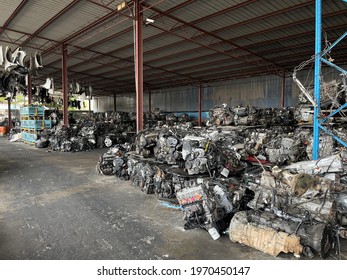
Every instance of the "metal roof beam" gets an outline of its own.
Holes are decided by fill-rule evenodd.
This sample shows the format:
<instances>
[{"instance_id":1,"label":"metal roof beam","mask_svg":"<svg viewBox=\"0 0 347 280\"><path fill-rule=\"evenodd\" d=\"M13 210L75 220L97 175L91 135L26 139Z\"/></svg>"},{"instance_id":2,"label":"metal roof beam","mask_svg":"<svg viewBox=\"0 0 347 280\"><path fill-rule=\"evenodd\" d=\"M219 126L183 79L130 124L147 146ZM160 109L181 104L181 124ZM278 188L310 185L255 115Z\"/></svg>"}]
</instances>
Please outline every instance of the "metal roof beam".
<instances>
[{"instance_id":1,"label":"metal roof beam","mask_svg":"<svg viewBox=\"0 0 347 280\"><path fill-rule=\"evenodd\" d=\"M314 30L313 32L309 32L308 34L304 33L302 34L285 37L274 40L269 40L265 42L262 42L244 46L248 49L248 48L272 43L272 42L281 41L285 39L289 39L303 36L307 36L310 33L314 34ZM182 41L177 42L161 47L145 52L144 55L146 55L160 51L160 49L165 48L170 48L178 45L185 41L186 40L182 40ZM177 53L174 55L187 54L185 53L195 52L199 50L204 49L203 47L198 47L193 49L187 50L183 52ZM302 24L302 21L297 21L299 22L294 22L289 24L283 25L279 27L276 27L276 29L283 29L293 25L297 25ZM235 38L229 40L233 41L245 37L245 38L250 37L257 36L256 32L251 34L245 35ZM161 57L151 60L150 60L145 63L149 63L156 62L162 60L166 60L167 57L172 56L170 55L162 57ZM331 17L336 16L341 14L345 14L346 11L342 11L344 12L338 11L340 12L327 14L326 17ZM327 28L324 30L332 30L335 28L343 28L346 26L343 24L336 27ZM309 20L304 20L307 21L314 21L314 18L310 18ZM270 31L269 32L274 30L274 28L270 28L272 29L266 29Z\"/></svg>"},{"instance_id":2,"label":"metal roof beam","mask_svg":"<svg viewBox=\"0 0 347 280\"><path fill-rule=\"evenodd\" d=\"M253 18L250 20L242 22L242 25L257 21L279 14L287 12L292 10L302 8L312 3L302 3L304 4L294 6L277 11L272 13L257 17ZM249 5L250 4L255 1L248 1L228 8L210 15L199 19L190 23L194 25L195 24L202 21L206 20L221 13L228 12L232 10L236 9L245 4ZM161 36L166 33L168 32L165 31L161 33L145 39L145 41L155 39ZM187 40L182 40L165 46L164 45L164 48L176 46L186 41ZM144 53L146 55L151 53L156 52L162 48L162 47L156 49L148 51ZM113 52L117 52L127 48L131 46L129 45L123 47L116 50L110 51ZM178 26L170 30L173 31L180 30L178 29L182 26ZM196 36L191 38L194 39L200 38L200 34ZM234 25L226 27L229 29L233 27L238 27L235 25ZM215 33L219 31L220 29L216 30L210 33ZM214 43L210 45L212 46L216 45L219 43ZM202 49L205 47L200 47L202 48L197 48L193 50ZM234 39L229 39L226 41L234 41ZM309 1L313 3L315 1ZM167 10L165 13L169 13ZM332 17L335 14L331 14ZM248 47L247 45L246 48Z\"/></svg>"},{"instance_id":3,"label":"metal roof beam","mask_svg":"<svg viewBox=\"0 0 347 280\"><path fill-rule=\"evenodd\" d=\"M311 23L314 24L314 22L315 18L313 17L311 18L305 19L288 23L283 25L277 26L259 31L247 34L245 34L241 36L230 39L233 40L237 40L251 37L255 36L272 32L276 30L279 30L299 25ZM322 18L335 17L335 16L344 15L346 14L346 10L342 10L340 11L331 13L323 15Z\"/></svg>"},{"instance_id":4,"label":"metal roof beam","mask_svg":"<svg viewBox=\"0 0 347 280\"><path fill-rule=\"evenodd\" d=\"M46 22L38 29L33 33L23 42L22 42L20 46L24 46L26 44L33 38L36 36L51 24L60 17L77 4L82 0L75 0L72 2L64 8L58 13Z\"/></svg>"},{"instance_id":5,"label":"metal roof beam","mask_svg":"<svg viewBox=\"0 0 347 280\"><path fill-rule=\"evenodd\" d=\"M96 20L90 24L82 28L76 32L72 34L63 40L64 43L67 43L93 28L105 22L105 21L110 19L116 15L121 14L121 13L116 10L115 10ZM54 50L61 45L62 42L58 42L58 43L53 46L52 46L43 52L42 55L44 55Z\"/></svg>"},{"instance_id":6,"label":"metal roof beam","mask_svg":"<svg viewBox=\"0 0 347 280\"><path fill-rule=\"evenodd\" d=\"M124 34L128 33L133 31L133 27L132 27L121 31L121 32L116 33L101 40L93 43L85 47L85 49L90 49L96 46L106 42ZM166 11L168 12L172 12L184 7L185 6L191 3L197 1L195 0L188 0L180 4ZM114 50L113 50L95 57L89 61L93 61L96 60L105 55L109 55L115 52ZM70 56L74 56L82 52L82 50L78 50L71 53ZM133 44L129 44L131 45L127 45L127 48L133 47ZM158 16L154 17L152 18L156 19L160 17ZM60 61L58 60L53 62L51 63L54 63ZM145 43L146 39L144 39Z\"/></svg>"},{"instance_id":7,"label":"metal roof beam","mask_svg":"<svg viewBox=\"0 0 347 280\"><path fill-rule=\"evenodd\" d=\"M233 47L235 47L249 53L254 56L256 56L267 62L272 64L276 67L278 67L278 65L267 59L258 55L255 53L247 49L232 42L217 35L215 31L213 32L209 32L199 27L198 27L191 23L185 21L165 12L159 10L153 7L150 9L161 15L162 15L178 22L185 26L187 26L201 32L201 38L205 35L207 35L229 45Z\"/></svg>"},{"instance_id":8,"label":"metal roof beam","mask_svg":"<svg viewBox=\"0 0 347 280\"><path fill-rule=\"evenodd\" d=\"M209 15L201 18L194 21L190 22L190 24L196 24L218 16L224 13L241 8L241 7L246 6L254 2L259 1L257 0L248 0L248 1L229 7ZM144 41L147 41L156 39L166 34L168 32L164 32L160 33L145 39ZM123 47L116 50L111 51L116 52L121 51L131 46L129 45ZM182 26L183 25L180 25L175 27L171 28L171 31L175 31L179 30ZM186 40L183 40L172 44L172 46L180 44ZM165 11L165 13L169 14L173 12L172 9L170 10ZM152 18L156 19L159 18L159 14L156 16ZM143 54L148 54L152 52L153 51L148 51ZM196 2L194 1L186 1L189 2Z\"/></svg>"},{"instance_id":9,"label":"metal roof beam","mask_svg":"<svg viewBox=\"0 0 347 280\"><path fill-rule=\"evenodd\" d=\"M3 31L3 30L7 28L12 21L18 14L28 2L28 0L22 0L20 4L19 4L15 10L6 21L2 27L0 27L0 35Z\"/></svg>"}]
</instances>

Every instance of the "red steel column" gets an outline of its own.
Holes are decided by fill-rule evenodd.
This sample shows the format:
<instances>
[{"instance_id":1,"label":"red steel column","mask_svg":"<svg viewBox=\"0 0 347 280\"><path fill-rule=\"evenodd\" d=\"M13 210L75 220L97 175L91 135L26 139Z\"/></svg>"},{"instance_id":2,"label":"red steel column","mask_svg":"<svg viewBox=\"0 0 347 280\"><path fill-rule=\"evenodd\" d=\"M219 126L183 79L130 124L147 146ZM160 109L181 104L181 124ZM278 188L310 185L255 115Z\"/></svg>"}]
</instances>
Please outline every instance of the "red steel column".
<instances>
[{"instance_id":1,"label":"red steel column","mask_svg":"<svg viewBox=\"0 0 347 280\"><path fill-rule=\"evenodd\" d=\"M11 99L9 96L8 101L8 119L9 125L9 129L10 131L12 127L12 123L11 110Z\"/></svg>"},{"instance_id":2,"label":"red steel column","mask_svg":"<svg viewBox=\"0 0 347 280\"><path fill-rule=\"evenodd\" d=\"M198 91L198 107L199 105L198 112L198 125L201 126L202 124L202 84L200 81Z\"/></svg>"},{"instance_id":3,"label":"red steel column","mask_svg":"<svg viewBox=\"0 0 347 280\"><path fill-rule=\"evenodd\" d=\"M151 113L151 92L149 89L148 96L148 112Z\"/></svg>"},{"instance_id":4,"label":"red steel column","mask_svg":"<svg viewBox=\"0 0 347 280\"><path fill-rule=\"evenodd\" d=\"M62 82L63 102L63 114L64 126L68 127L67 126L69 125L68 120L68 82L67 63L67 46L64 42L62 45Z\"/></svg>"},{"instance_id":5,"label":"red steel column","mask_svg":"<svg viewBox=\"0 0 347 280\"><path fill-rule=\"evenodd\" d=\"M136 104L137 126L137 132L143 131L143 35L142 33L143 15L141 12L140 0L135 0L135 64L136 72L135 70L136 93Z\"/></svg>"},{"instance_id":6,"label":"red steel column","mask_svg":"<svg viewBox=\"0 0 347 280\"><path fill-rule=\"evenodd\" d=\"M114 93L114 112L118 111L116 110L117 108L117 104L116 93Z\"/></svg>"},{"instance_id":7,"label":"red steel column","mask_svg":"<svg viewBox=\"0 0 347 280\"><path fill-rule=\"evenodd\" d=\"M286 86L285 79L286 81L285 71L285 67L283 67L282 80L282 88L281 103L281 107L284 108L285 106L285 90Z\"/></svg>"},{"instance_id":8,"label":"red steel column","mask_svg":"<svg viewBox=\"0 0 347 280\"><path fill-rule=\"evenodd\" d=\"M32 104L31 103L32 97L32 79L30 74L28 74L28 83L27 87L28 95L28 105Z\"/></svg>"}]
</instances>

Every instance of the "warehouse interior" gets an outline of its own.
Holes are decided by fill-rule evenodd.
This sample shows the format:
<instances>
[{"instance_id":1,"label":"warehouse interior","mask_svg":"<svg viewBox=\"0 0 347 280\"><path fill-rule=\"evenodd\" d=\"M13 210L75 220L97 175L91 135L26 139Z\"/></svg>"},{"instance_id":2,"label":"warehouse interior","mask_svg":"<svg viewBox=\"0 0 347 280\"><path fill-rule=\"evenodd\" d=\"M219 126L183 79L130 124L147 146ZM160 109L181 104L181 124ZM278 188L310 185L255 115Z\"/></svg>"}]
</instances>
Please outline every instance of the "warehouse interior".
<instances>
[{"instance_id":1,"label":"warehouse interior","mask_svg":"<svg viewBox=\"0 0 347 280\"><path fill-rule=\"evenodd\" d=\"M347 259L347 126L345 109L347 105L346 1L296 0L273 1L265 0L66 0L58 1L0 0L0 173L0 259L56 259L144 259L149 260L208 259L242 260Z\"/></svg>"}]
</instances>

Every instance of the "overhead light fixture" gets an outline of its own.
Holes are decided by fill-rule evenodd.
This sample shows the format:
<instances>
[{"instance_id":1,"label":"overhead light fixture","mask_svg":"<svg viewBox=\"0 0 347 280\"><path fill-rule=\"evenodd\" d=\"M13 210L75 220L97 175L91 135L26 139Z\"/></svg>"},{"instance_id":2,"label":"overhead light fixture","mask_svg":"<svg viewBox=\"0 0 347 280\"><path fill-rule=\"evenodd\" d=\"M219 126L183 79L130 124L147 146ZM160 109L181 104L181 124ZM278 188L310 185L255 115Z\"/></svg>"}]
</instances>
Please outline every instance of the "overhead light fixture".
<instances>
[{"instance_id":1,"label":"overhead light fixture","mask_svg":"<svg viewBox=\"0 0 347 280\"><path fill-rule=\"evenodd\" d=\"M154 20L150 18L146 18L145 23L146 26L150 24L154 23Z\"/></svg>"},{"instance_id":2,"label":"overhead light fixture","mask_svg":"<svg viewBox=\"0 0 347 280\"><path fill-rule=\"evenodd\" d=\"M117 10L118 11L123 10L126 6L126 1L121 2L119 5L118 3Z\"/></svg>"}]
</instances>

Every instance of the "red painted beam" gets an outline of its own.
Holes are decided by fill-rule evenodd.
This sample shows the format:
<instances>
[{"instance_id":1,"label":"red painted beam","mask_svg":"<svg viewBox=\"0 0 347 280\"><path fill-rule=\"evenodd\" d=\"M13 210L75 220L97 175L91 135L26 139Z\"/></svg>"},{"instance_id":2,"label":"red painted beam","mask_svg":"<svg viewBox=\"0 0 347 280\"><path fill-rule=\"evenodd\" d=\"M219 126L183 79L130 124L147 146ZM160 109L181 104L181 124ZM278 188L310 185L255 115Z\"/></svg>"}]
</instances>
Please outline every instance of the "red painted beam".
<instances>
[{"instance_id":1,"label":"red painted beam","mask_svg":"<svg viewBox=\"0 0 347 280\"><path fill-rule=\"evenodd\" d=\"M67 62L67 57L68 53L67 46L64 42L61 46L62 50L62 81L63 101L63 116L64 124L67 128L69 124L68 119L68 81Z\"/></svg>"},{"instance_id":2,"label":"red painted beam","mask_svg":"<svg viewBox=\"0 0 347 280\"><path fill-rule=\"evenodd\" d=\"M285 106L285 97L286 81L286 69L287 68L283 67L282 72L282 87L281 102L281 107L284 108Z\"/></svg>"},{"instance_id":3,"label":"red painted beam","mask_svg":"<svg viewBox=\"0 0 347 280\"><path fill-rule=\"evenodd\" d=\"M199 82L198 91L198 125L201 126L202 126L202 84L203 83Z\"/></svg>"},{"instance_id":4,"label":"red painted beam","mask_svg":"<svg viewBox=\"0 0 347 280\"><path fill-rule=\"evenodd\" d=\"M152 110L151 109L151 91L149 88L148 93L148 111L150 114Z\"/></svg>"},{"instance_id":5,"label":"red painted beam","mask_svg":"<svg viewBox=\"0 0 347 280\"><path fill-rule=\"evenodd\" d=\"M11 108L11 99L9 96L8 101L8 118L9 128L9 132L12 128L12 123Z\"/></svg>"},{"instance_id":6,"label":"red painted beam","mask_svg":"<svg viewBox=\"0 0 347 280\"><path fill-rule=\"evenodd\" d=\"M143 20L143 15L141 12L141 8L139 0L135 0L135 58L135 66L136 72L135 70L136 92L136 106L137 128L137 132L143 131L143 34L142 30Z\"/></svg>"},{"instance_id":7,"label":"red painted beam","mask_svg":"<svg viewBox=\"0 0 347 280\"><path fill-rule=\"evenodd\" d=\"M32 79L30 73L28 76L28 83L27 87L28 95L28 105L30 105L32 101Z\"/></svg>"}]
</instances>

